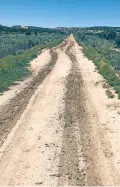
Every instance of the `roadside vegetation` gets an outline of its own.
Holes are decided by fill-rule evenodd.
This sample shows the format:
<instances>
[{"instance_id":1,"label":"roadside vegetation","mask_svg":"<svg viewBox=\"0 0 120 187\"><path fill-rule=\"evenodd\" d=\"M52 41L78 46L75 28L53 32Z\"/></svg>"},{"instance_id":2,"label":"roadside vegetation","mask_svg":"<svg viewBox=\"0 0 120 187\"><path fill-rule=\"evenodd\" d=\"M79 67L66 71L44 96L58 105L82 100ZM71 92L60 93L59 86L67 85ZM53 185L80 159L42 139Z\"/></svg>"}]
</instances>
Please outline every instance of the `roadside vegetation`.
<instances>
[{"instance_id":1,"label":"roadside vegetation","mask_svg":"<svg viewBox=\"0 0 120 187\"><path fill-rule=\"evenodd\" d=\"M102 29L100 28L96 30L94 29L96 28L86 29L82 29L76 32L75 31L75 36L79 44L83 46L83 50L86 56L91 60L92 60L98 69L100 73L105 79L110 86L112 86L115 91L118 95L119 100L120 98L120 78L119 74L120 70L120 54L119 49L120 45L119 44L120 32L118 28L109 28L103 27ZM113 98L113 94L110 93L110 91L107 91L107 95L111 98Z\"/></svg>"},{"instance_id":2,"label":"roadside vegetation","mask_svg":"<svg viewBox=\"0 0 120 187\"><path fill-rule=\"evenodd\" d=\"M34 27L28 27L14 26L12 27L0 26L0 92L7 90L15 81L23 79L31 74L30 73L27 68L29 63L32 59L36 58L38 53L40 53L43 48L56 46L62 42L62 40L70 34L73 33L76 39L83 47L84 52L87 57L94 62L99 71L105 79L109 85L113 87L119 98L120 98L120 27L100 27L78 28L64 28L62 27L54 29ZM107 91L107 95L111 98L113 98L113 94Z\"/></svg>"},{"instance_id":3,"label":"roadside vegetation","mask_svg":"<svg viewBox=\"0 0 120 187\"><path fill-rule=\"evenodd\" d=\"M30 75L30 73L27 67L28 67L30 61L37 57L38 53L40 53L41 52L43 48L47 48L55 46L61 43L66 36L66 33L62 32L63 31L56 32L55 30L51 29L45 29L33 27L27 28L20 28L19 26L11 27L13 28L9 27L0 26L0 92L2 92L8 89L11 85L15 84L15 81L21 80Z\"/></svg>"}]
</instances>

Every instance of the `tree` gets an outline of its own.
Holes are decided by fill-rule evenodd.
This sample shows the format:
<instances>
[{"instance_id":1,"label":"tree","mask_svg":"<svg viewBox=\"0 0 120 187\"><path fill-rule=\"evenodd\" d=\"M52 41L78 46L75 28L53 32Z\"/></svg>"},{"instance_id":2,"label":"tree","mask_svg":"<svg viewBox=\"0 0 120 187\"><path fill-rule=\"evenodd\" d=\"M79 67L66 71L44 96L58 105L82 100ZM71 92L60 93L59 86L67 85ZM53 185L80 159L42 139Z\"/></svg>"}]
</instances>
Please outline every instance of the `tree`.
<instances>
[{"instance_id":1,"label":"tree","mask_svg":"<svg viewBox=\"0 0 120 187\"><path fill-rule=\"evenodd\" d=\"M38 33L37 34L37 30L35 33L36 37Z\"/></svg>"},{"instance_id":2,"label":"tree","mask_svg":"<svg viewBox=\"0 0 120 187\"><path fill-rule=\"evenodd\" d=\"M117 36L117 33L113 30L109 31L106 33L106 38L109 40L115 40Z\"/></svg>"},{"instance_id":3,"label":"tree","mask_svg":"<svg viewBox=\"0 0 120 187\"><path fill-rule=\"evenodd\" d=\"M28 30L24 33L26 33L26 35L31 35L31 31Z\"/></svg>"},{"instance_id":4,"label":"tree","mask_svg":"<svg viewBox=\"0 0 120 187\"><path fill-rule=\"evenodd\" d=\"M120 36L119 34L116 40L117 46L120 47Z\"/></svg>"}]
</instances>

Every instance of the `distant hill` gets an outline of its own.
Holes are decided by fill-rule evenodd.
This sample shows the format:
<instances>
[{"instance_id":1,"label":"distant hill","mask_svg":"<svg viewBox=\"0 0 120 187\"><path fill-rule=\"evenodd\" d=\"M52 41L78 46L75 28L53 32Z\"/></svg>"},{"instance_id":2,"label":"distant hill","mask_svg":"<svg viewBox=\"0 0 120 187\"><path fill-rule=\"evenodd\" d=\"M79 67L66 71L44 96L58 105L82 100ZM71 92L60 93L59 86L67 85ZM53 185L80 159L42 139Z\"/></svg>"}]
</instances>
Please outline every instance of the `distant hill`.
<instances>
[{"instance_id":1,"label":"distant hill","mask_svg":"<svg viewBox=\"0 0 120 187\"><path fill-rule=\"evenodd\" d=\"M114 30L115 32L119 32L120 34L120 27L112 27L102 26L86 27L64 27L50 28L46 28L33 26L19 25L15 25L11 27L0 25L0 32L26 32L30 33L31 32L40 32L38 33L45 32L49 32L54 33L52 32L66 33L71 34L69 33L74 33L78 32L77 33L85 31L91 33L96 33L109 31Z\"/></svg>"},{"instance_id":2,"label":"distant hill","mask_svg":"<svg viewBox=\"0 0 120 187\"><path fill-rule=\"evenodd\" d=\"M63 30L59 30L55 28L46 28L31 26L19 25L15 25L11 27L0 25L0 32L22 32L22 33L27 31L28 32L40 32L38 33L43 32L50 32L48 33L52 32L50 33L56 32L60 31L58 32L61 33L65 31Z\"/></svg>"}]
</instances>

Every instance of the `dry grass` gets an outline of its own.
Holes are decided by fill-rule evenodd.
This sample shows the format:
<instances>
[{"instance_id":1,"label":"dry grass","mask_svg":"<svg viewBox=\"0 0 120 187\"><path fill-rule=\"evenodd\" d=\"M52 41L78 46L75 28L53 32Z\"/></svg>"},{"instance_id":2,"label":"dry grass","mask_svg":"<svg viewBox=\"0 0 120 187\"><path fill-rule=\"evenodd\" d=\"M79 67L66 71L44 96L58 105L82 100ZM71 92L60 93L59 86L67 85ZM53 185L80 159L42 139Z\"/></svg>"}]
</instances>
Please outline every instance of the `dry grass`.
<instances>
[{"instance_id":1,"label":"dry grass","mask_svg":"<svg viewBox=\"0 0 120 187\"><path fill-rule=\"evenodd\" d=\"M109 99L110 98L114 98L114 94L112 93L113 92L107 89L106 92L106 93Z\"/></svg>"}]
</instances>

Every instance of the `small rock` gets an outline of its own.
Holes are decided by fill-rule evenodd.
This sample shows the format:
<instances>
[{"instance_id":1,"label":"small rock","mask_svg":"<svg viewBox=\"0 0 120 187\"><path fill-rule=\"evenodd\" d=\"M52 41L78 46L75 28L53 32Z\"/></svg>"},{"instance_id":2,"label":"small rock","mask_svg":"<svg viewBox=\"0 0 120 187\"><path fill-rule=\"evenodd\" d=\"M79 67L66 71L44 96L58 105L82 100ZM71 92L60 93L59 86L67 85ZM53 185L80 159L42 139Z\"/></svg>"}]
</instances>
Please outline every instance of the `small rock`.
<instances>
[{"instance_id":1,"label":"small rock","mask_svg":"<svg viewBox=\"0 0 120 187\"><path fill-rule=\"evenodd\" d=\"M41 136L38 136L37 139L40 140L41 138Z\"/></svg>"},{"instance_id":2,"label":"small rock","mask_svg":"<svg viewBox=\"0 0 120 187\"><path fill-rule=\"evenodd\" d=\"M29 130L33 130L33 127L30 127Z\"/></svg>"},{"instance_id":3,"label":"small rock","mask_svg":"<svg viewBox=\"0 0 120 187\"><path fill-rule=\"evenodd\" d=\"M48 147L50 146L46 143L45 146Z\"/></svg>"},{"instance_id":4,"label":"small rock","mask_svg":"<svg viewBox=\"0 0 120 187\"><path fill-rule=\"evenodd\" d=\"M35 185L40 185L44 182L41 181L40 182L36 182Z\"/></svg>"},{"instance_id":5,"label":"small rock","mask_svg":"<svg viewBox=\"0 0 120 187\"><path fill-rule=\"evenodd\" d=\"M58 165L58 167L62 167L62 165Z\"/></svg>"},{"instance_id":6,"label":"small rock","mask_svg":"<svg viewBox=\"0 0 120 187\"><path fill-rule=\"evenodd\" d=\"M51 174L50 176L56 177L60 177L60 174Z\"/></svg>"}]
</instances>

